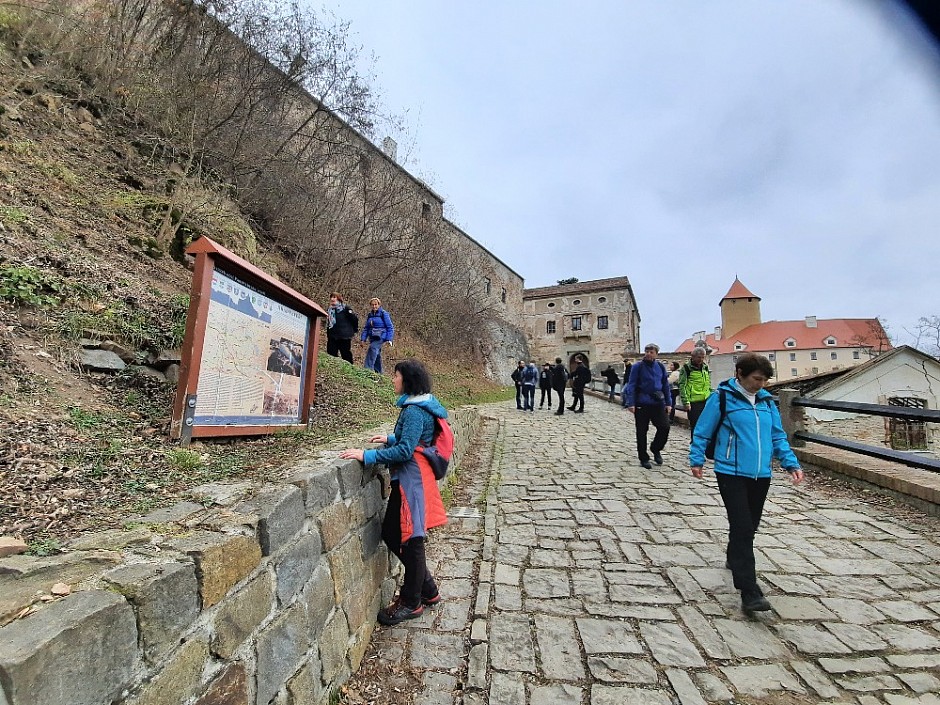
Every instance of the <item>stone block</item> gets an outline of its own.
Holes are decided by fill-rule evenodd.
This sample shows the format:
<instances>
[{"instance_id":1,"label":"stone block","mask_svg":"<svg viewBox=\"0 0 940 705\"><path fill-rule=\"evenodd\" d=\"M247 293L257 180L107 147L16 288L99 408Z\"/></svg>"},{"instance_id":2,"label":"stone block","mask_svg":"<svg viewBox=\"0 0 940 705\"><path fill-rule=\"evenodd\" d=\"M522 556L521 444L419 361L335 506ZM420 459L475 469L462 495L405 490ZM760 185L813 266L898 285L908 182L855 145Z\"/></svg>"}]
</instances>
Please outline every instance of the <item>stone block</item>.
<instances>
[{"instance_id":1,"label":"stone block","mask_svg":"<svg viewBox=\"0 0 940 705\"><path fill-rule=\"evenodd\" d=\"M220 601L232 587L249 575L261 562L261 549L255 537L240 536L200 531L168 543L169 547L182 551L193 558L196 570L203 610Z\"/></svg>"},{"instance_id":2,"label":"stone block","mask_svg":"<svg viewBox=\"0 0 940 705\"><path fill-rule=\"evenodd\" d=\"M318 638L337 604L332 577L328 564L325 560L321 561L311 576L305 590L304 600L307 610L312 639Z\"/></svg>"},{"instance_id":3,"label":"stone block","mask_svg":"<svg viewBox=\"0 0 940 705\"><path fill-rule=\"evenodd\" d=\"M355 632L365 624L372 624L375 620L378 608L373 609L373 603L377 602L378 586L373 586L366 580L361 580L352 586L342 599L340 604L346 614L350 631Z\"/></svg>"},{"instance_id":4,"label":"stone block","mask_svg":"<svg viewBox=\"0 0 940 705\"><path fill-rule=\"evenodd\" d=\"M362 551L362 559L366 560L373 556L376 551L383 545L382 538L382 518L377 516L372 518L364 525L360 531L360 539Z\"/></svg>"},{"instance_id":5,"label":"stone block","mask_svg":"<svg viewBox=\"0 0 940 705\"><path fill-rule=\"evenodd\" d=\"M2 536L0 539L0 558L20 554L26 551L28 547L26 543L20 539L9 536Z\"/></svg>"},{"instance_id":6,"label":"stone block","mask_svg":"<svg viewBox=\"0 0 940 705\"><path fill-rule=\"evenodd\" d=\"M263 556L271 555L289 542L303 527L306 518L302 495L299 489L292 485L267 488L236 507L236 512L257 516L257 533Z\"/></svg>"},{"instance_id":7,"label":"stone block","mask_svg":"<svg viewBox=\"0 0 940 705\"><path fill-rule=\"evenodd\" d=\"M329 684L348 667L346 663L346 657L349 645L350 634L345 614L342 610L335 610L323 629L318 641L319 652L322 664L324 681Z\"/></svg>"},{"instance_id":8,"label":"stone block","mask_svg":"<svg viewBox=\"0 0 940 705\"><path fill-rule=\"evenodd\" d=\"M285 611L258 635L256 646L257 667L256 672L256 705L267 705L299 667L310 643L306 615L302 605L297 605Z\"/></svg>"},{"instance_id":9,"label":"stone block","mask_svg":"<svg viewBox=\"0 0 940 705\"><path fill-rule=\"evenodd\" d=\"M212 652L222 658L227 659L231 658L237 649L269 615L272 609L273 591L269 574L264 571L235 594L223 601L219 606L214 622L212 645Z\"/></svg>"},{"instance_id":10,"label":"stone block","mask_svg":"<svg viewBox=\"0 0 940 705\"><path fill-rule=\"evenodd\" d=\"M349 508L343 502L337 502L325 508L319 513L317 520L325 551L330 551L341 543L351 531Z\"/></svg>"},{"instance_id":11,"label":"stone block","mask_svg":"<svg viewBox=\"0 0 940 705\"><path fill-rule=\"evenodd\" d=\"M102 577L117 588L135 608L140 639L146 660L151 663L155 663L178 643L180 636L199 614L199 599L194 567L191 563L176 563L154 564L145 563L116 568Z\"/></svg>"},{"instance_id":12,"label":"stone block","mask_svg":"<svg viewBox=\"0 0 940 705\"><path fill-rule=\"evenodd\" d=\"M318 654L315 648L308 659L298 672L288 683L287 688L289 705L318 705L325 700L326 693L320 678L321 666Z\"/></svg>"},{"instance_id":13,"label":"stone block","mask_svg":"<svg viewBox=\"0 0 940 705\"><path fill-rule=\"evenodd\" d=\"M345 500L359 495L363 486L365 477L363 464L356 460L342 460L337 463L337 473L340 487L341 495Z\"/></svg>"},{"instance_id":14,"label":"stone block","mask_svg":"<svg viewBox=\"0 0 940 705\"><path fill-rule=\"evenodd\" d=\"M81 349L79 352L79 358L78 362L80 367L83 371L115 373L125 369L126 365L122 359L114 352L98 349Z\"/></svg>"},{"instance_id":15,"label":"stone block","mask_svg":"<svg viewBox=\"0 0 940 705\"><path fill-rule=\"evenodd\" d=\"M193 705L248 705L249 701L247 677L244 667L239 662L228 666L212 681L202 696Z\"/></svg>"},{"instance_id":16,"label":"stone block","mask_svg":"<svg viewBox=\"0 0 940 705\"><path fill-rule=\"evenodd\" d=\"M362 578L365 568L362 558L361 545L358 536L352 536L345 542L327 554L333 579L337 603L342 600Z\"/></svg>"},{"instance_id":17,"label":"stone block","mask_svg":"<svg viewBox=\"0 0 940 705\"><path fill-rule=\"evenodd\" d=\"M0 628L0 682L5 690L7 705L98 705L115 701L131 681L138 661L136 624L132 607L119 595L106 591L79 592L50 604L39 612Z\"/></svg>"},{"instance_id":18,"label":"stone block","mask_svg":"<svg viewBox=\"0 0 940 705\"><path fill-rule=\"evenodd\" d=\"M222 482L208 483L192 488L188 493L194 498L205 505L214 504L221 506L232 506L253 492L255 485L248 480L239 482L227 483Z\"/></svg>"},{"instance_id":19,"label":"stone block","mask_svg":"<svg viewBox=\"0 0 940 705\"><path fill-rule=\"evenodd\" d=\"M158 509L150 513L138 520L139 522L147 524L163 524L181 522L197 513L206 511L203 505L187 501L182 501L167 507Z\"/></svg>"},{"instance_id":20,"label":"stone block","mask_svg":"<svg viewBox=\"0 0 940 705\"><path fill-rule=\"evenodd\" d=\"M288 482L298 487L302 492L308 517L316 516L323 509L339 500L340 494L339 482L335 466L301 469L289 478Z\"/></svg>"},{"instance_id":21,"label":"stone block","mask_svg":"<svg viewBox=\"0 0 940 705\"><path fill-rule=\"evenodd\" d=\"M363 487L361 496L365 518L370 519L381 514L385 506L385 502L381 477L374 477Z\"/></svg>"},{"instance_id":22,"label":"stone block","mask_svg":"<svg viewBox=\"0 0 940 705\"><path fill-rule=\"evenodd\" d=\"M125 529L112 529L83 536L69 543L69 549L79 551L96 550L119 551L131 545L146 543L150 542L153 534L149 529L142 527Z\"/></svg>"},{"instance_id":23,"label":"stone block","mask_svg":"<svg viewBox=\"0 0 940 705\"><path fill-rule=\"evenodd\" d=\"M175 705L186 702L201 690L201 678L209 656L208 642L206 636L202 635L183 644L169 661L150 682L143 686L137 695L127 700L127 705Z\"/></svg>"},{"instance_id":24,"label":"stone block","mask_svg":"<svg viewBox=\"0 0 940 705\"><path fill-rule=\"evenodd\" d=\"M275 570L277 582L277 597L279 605L287 605L309 580L322 555L322 543L317 532L305 535L283 552L275 566Z\"/></svg>"}]
</instances>

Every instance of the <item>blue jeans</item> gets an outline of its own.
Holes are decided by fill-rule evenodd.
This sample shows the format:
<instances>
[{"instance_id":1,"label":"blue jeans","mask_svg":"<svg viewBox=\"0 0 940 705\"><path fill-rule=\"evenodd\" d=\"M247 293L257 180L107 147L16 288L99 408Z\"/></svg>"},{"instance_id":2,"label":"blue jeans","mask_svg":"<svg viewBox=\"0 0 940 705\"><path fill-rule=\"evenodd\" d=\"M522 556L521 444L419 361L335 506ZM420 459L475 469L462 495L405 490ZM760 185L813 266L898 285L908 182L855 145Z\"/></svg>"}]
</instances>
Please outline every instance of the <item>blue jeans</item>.
<instances>
[{"instance_id":1,"label":"blue jeans","mask_svg":"<svg viewBox=\"0 0 940 705\"><path fill-rule=\"evenodd\" d=\"M523 385L522 388L524 404L524 410L534 410L535 385Z\"/></svg>"},{"instance_id":2,"label":"blue jeans","mask_svg":"<svg viewBox=\"0 0 940 705\"><path fill-rule=\"evenodd\" d=\"M370 341L364 364L364 368L372 370L378 373L382 373L382 368L381 349L384 343L385 342L381 340Z\"/></svg>"}]
</instances>

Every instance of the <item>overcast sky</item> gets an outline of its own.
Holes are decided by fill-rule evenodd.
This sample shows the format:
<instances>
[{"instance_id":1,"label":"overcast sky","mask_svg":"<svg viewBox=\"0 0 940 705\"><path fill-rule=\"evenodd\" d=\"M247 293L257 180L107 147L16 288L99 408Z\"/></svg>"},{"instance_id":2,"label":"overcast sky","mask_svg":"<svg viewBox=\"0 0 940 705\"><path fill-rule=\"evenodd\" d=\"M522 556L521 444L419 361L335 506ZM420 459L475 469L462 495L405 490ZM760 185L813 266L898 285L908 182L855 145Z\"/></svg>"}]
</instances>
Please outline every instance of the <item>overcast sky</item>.
<instances>
[{"instance_id":1,"label":"overcast sky","mask_svg":"<svg viewBox=\"0 0 940 705\"><path fill-rule=\"evenodd\" d=\"M882 316L898 343L913 342L907 334L920 316L940 314L940 63L934 46L900 7L874 0L710 1L610 0L579 3L550 0L435 0L327 0L324 6L350 23L354 41L375 58L376 83L390 112L405 113L410 134L398 134L402 164L445 197L448 216L525 278L526 287L551 285L561 278L630 277L641 314L641 339L672 351L687 336L720 324L718 303L737 275L762 301L763 320Z\"/></svg>"}]
</instances>

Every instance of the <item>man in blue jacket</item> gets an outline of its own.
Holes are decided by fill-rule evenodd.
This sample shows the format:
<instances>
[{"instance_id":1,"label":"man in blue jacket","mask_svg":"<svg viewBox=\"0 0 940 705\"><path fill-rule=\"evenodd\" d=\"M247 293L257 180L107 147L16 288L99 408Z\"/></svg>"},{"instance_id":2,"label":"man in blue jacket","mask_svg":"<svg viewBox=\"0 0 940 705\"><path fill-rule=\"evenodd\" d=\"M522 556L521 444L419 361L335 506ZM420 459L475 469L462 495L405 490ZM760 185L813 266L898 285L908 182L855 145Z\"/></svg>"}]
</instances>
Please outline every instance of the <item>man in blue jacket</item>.
<instances>
[{"instance_id":1,"label":"man in blue jacket","mask_svg":"<svg viewBox=\"0 0 940 705\"><path fill-rule=\"evenodd\" d=\"M667 373L663 365L656 360L659 350L659 345L651 343L645 346L644 358L639 362L632 365L623 398L623 406L635 416L637 449L640 463L645 469L651 469L650 456L647 450L647 437L650 421L655 426L656 432L649 449L657 466L663 464L661 453L668 439L670 425L668 416L673 403Z\"/></svg>"}]
</instances>

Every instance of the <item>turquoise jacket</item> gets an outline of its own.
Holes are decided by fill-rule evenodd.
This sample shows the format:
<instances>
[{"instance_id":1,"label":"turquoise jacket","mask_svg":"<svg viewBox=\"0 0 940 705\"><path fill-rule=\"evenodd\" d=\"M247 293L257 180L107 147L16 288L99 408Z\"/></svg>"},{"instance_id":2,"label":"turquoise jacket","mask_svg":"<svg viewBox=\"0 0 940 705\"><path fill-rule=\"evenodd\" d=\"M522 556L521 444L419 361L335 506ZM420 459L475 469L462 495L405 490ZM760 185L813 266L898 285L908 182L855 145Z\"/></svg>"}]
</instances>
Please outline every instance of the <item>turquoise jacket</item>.
<instances>
[{"instance_id":1,"label":"turquoise jacket","mask_svg":"<svg viewBox=\"0 0 940 705\"><path fill-rule=\"evenodd\" d=\"M392 471L392 477L395 477L394 467L410 459L418 445L427 446L432 442L435 428L434 418L447 418L448 412L432 394L413 396L401 395L395 404L401 409L393 434L389 434L385 448L365 450L363 462L367 465L377 463L388 465Z\"/></svg>"},{"instance_id":2,"label":"turquoise jacket","mask_svg":"<svg viewBox=\"0 0 940 705\"><path fill-rule=\"evenodd\" d=\"M799 462L789 446L777 408L770 393L763 389L758 392L754 406L739 389L732 379L721 383L716 391L711 394L696 425L689 452L690 467L701 467L706 461L704 452L719 422L720 410L719 390L724 390L726 397L726 413L719 429L715 449L714 472L755 478L771 476L771 459L777 457L785 470L792 471L799 469Z\"/></svg>"}]
</instances>

